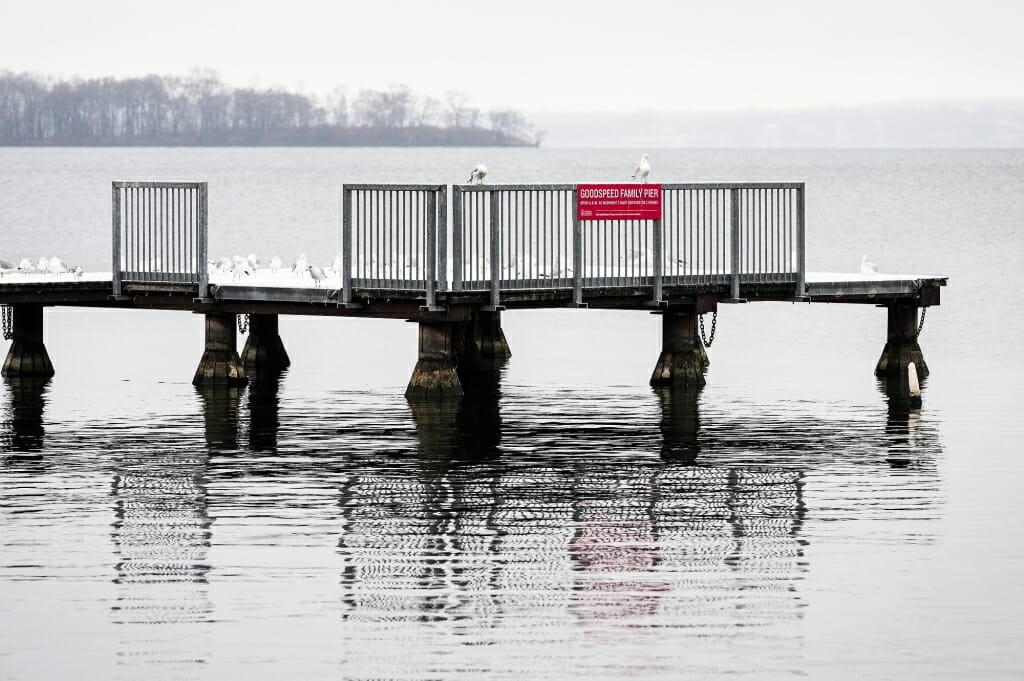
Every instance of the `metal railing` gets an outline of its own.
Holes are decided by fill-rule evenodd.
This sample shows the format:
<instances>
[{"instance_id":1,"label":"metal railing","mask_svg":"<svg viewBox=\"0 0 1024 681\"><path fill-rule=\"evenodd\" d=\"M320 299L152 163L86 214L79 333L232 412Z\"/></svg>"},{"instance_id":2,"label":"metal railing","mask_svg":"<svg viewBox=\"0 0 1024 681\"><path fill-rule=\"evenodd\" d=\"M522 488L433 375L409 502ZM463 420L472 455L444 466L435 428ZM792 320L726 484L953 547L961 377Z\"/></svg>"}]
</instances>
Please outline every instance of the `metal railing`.
<instances>
[{"instance_id":1,"label":"metal railing","mask_svg":"<svg viewBox=\"0 0 1024 681\"><path fill-rule=\"evenodd\" d=\"M112 264L113 295L120 296L126 283L177 283L197 286L200 297L204 296L208 281L207 252L207 182L112 182L113 259Z\"/></svg>"},{"instance_id":2,"label":"metal railing","mask_svg":"<svg viewBox=\"0 0 1024 681\"><path fill-rule=\"evenodd\" d=\"M351 304L353 288L425 290L427 307L434 307L436 291L447 284L447 189L445 185L394 185L351 184L343 186L342 218L343 303Z\"/></svg>"},{"instance_id":3,"label":"metal railing","mask_svg":"<svg viewBox=\"0 0 1024 681\"><path fill-rule=\"evenodd\" d=\"M654 300L660 302L664 285L729 286L731 299L741 299L741 283L793 284L796 297L804 296L805 263L804 238L804 187L803 183L662 184L662 220L577 220L575 185L486 185L453 187L452 241L453 290L490 290L492 306L499 306L501 289L574 289L574 302L581 304L583 287L651 287Z\"/></svg>"}]
</instances>

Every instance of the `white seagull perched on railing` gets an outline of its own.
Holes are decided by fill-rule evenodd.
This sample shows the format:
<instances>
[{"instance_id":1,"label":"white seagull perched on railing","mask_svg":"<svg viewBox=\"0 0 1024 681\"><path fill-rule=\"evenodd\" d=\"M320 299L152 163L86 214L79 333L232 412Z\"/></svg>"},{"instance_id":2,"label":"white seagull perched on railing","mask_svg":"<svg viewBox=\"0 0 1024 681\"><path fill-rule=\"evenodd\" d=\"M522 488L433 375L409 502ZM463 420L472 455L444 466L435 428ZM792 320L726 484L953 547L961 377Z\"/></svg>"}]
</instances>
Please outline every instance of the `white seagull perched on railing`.
<instances>
[{"instance_id":1,"label":"white seagull perched on railing","mask_svg":"<svg viewBox=\"0 0 1024 681\"><path fill-rule=\"evenodd\" d=\"M861 274L872 274L878 272L878 268L877 264L870 260L867 255L864 255L861 262L860 271Z\"/></svg>"},{"instance_id":2,"label":"white seagull perched on railing","mask_svg":"<svg viewBox=\"0 0 1024 681\"><path fill-rule=\"evenodd\" d=\"M300 277L304 276L304 275L307 270L307 257L305 253L301 253L293 264L292 273Z\"/></svg>"},{"instance_id":3,"label":"white seagull perched on railing","mask_svg":"<svg viewBox=\"0 0 1024 681\"><path fill-rule=\"evenodd\" d=\"M484 164L478 164L472 169L470 177L467 183L470 184L483 184L483 181L487 174L488 170Z\"/></svg>"},{"instance_id":4,"label":"white seagull perched on railing","mask_svg":"<svg viewBox=\"0 0 1024 681\"><path fill-rule=\"evenodd\" d=\"M645 183L650 173L651 169L647 154L643 154L634 171L632 177L633 178Z\"/></svg>"},{"instance_id":5,"label":"white seagull perched on railing","mask_svg":"<svg viewBox=\"0 0 1024 681\"><path fill-rule=\"evenodd\" d=\"M51 274L59 275L67 272L68 270L59 257L54 256L48 260L46 271Z\"/></svg>"},{"instance_id":6,"label":"white seagull perched on railing","mask_svg":"<svg viewBox=\"0 0 1024 681\"><path fill-rule=\"evenodd\" d=\"M272 256L269 262L269 267L273 273L277 273L282 266L282 261L280 257L275 255L276 256Z\"/></svg>"},{"instance_id":7,"label":"white seagull perched on railing","mask_svg":"<svg viewBox=\"0 0 1024 681\"><path fill-rule=\"evenodd\" d=\"M18 270L24 274L32 272L36 270L35 266L29 258L24 258L19 262Z\"/></svg>"},{"instance_id":8,"label":"white seagull perched on railing","mask_svg":"<svg viewBox=\"0 0 1024 681\"><path fill-rule=\"evenodd\" d=\"M311 264L306 267L313 279L315 287L319 288L322 282L328 278L327 275L322 268L314 264Z\"/></svg>"}]
</instances>

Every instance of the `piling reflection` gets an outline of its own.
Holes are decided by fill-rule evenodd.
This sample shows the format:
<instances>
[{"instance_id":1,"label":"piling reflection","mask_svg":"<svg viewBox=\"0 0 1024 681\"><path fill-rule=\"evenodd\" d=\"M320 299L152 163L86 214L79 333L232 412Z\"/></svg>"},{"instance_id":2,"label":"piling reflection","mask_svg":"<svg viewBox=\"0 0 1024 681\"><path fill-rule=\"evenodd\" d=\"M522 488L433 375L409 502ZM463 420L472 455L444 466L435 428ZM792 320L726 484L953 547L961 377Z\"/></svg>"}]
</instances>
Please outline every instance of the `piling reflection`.
<instances>
[{"instance_id":1,"label":"piling reflection","mask_svg":"<svg viewBox=\"0 0 1024 681\"><path fill-rule=\"evenodd\" d=\"M474 363L472 373L460 374L466 393L462 398L440 400L408 399L416 429L419 455L428 459L472 460L498 456L501 442L500 383L505 364L504 359Z\"/></svg>"},{"instance_id":2,"label":"piling reflection","mask_svg":"<svg viewBox=\"0 0 1024 681\"><path fill-rule=\"evenodd\" d=\"M923 452L937 447L933 431L921 428L922 405L911 400L909 382L906 376L878 378L878 389L886 397L887 411L885 430L888 443L889 455L885 460L896 469L908 466ZM923 391L927 379L923 379L920 385Z\"/></svg>"},{"instance_id":3,"label":"piling reflection","mask_svg":"<svg viewBox=\"0 0 1024 681\"><path fill-rule=\"evenodd\" d=\"M239 411L242 392L242 388L220 385L215 387L196 387L195 391L202 403L205 437L208 448L212 451L224 451L237 450L239 446ZM276 394L274 400L276 406Z\"/></svg>"},{"instance_id":4,"label":"piling reflection","mask_svg":"<svg viewBox=\"0 0 1024 681\"><path fill-rule=\"evenodd\" d=\"M251 368L249 372L249 381L247 402L249 413L249 446L252 451L261 452L276 452L280 427L279 408L279 391L288 370L274 369L261 369Z\"/></svg>"},{"instance_id":5,"label":"piling reflection","mask_svg":"<svg viewBox=\"0 0 1024 681\"><path fill-rule=\"evenodd\" d=\"M699 402L702 387L660 388L653 389L658 397L661 413L659 428L662 435L661 458L666 462L685 464L695 464L700 453L699 440L700 425Z\"/></svg>"},{"instance_id":6,"label":"piling reflection","mask_svg":"<svg viewBox=\"0 0 1024 681\"><path fill-rule=\"evenodd\" d=\"M44 442L44 434L43 417L51 378L23 377L5 377L3 380L7 394L9 407L3 423L2 435L0 435L0 449L15 455L36 452L42 449Z\"/></svg>"}]
</instances>

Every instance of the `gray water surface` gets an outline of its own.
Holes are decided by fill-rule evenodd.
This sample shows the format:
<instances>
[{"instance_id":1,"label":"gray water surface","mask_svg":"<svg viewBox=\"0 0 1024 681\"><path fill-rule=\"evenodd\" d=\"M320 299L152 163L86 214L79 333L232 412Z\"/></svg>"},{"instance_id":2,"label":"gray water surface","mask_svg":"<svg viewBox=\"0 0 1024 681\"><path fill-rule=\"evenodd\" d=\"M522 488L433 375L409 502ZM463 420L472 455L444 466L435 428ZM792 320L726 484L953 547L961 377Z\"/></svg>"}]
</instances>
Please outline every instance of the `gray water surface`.
<instances>
[{"instance_id":1,"label":"gray water surface","mask_svg":"<svg viewBox=\"0 0 1024 681\"><path fill-rule=\"evenodd\" d=\"M659 180L806 180L809 270L854 271L866 253L885 271L948 275L942 305L930 310L920 341L932 371L918 411L871 376L885 337L885 311L868 306L769 304L722 307L706 387L700 392L657 392L646 386L659 351L659 318L645 313L562 310L507 312L503 321L514 357L493 369L487 393L457 404L409 404L401 394L415 364L416 326L399 321L282 317L281 332L293 364L283 375L259 375L242 391L197 392L189 382L202 351L202 318L182 313L55 308L46 311L46 343L58 375L46 384L6 381L0 392L0 678L677 678L1018 678L1024 670L1020 457L1021 306L1013 292L1022 284L1024 152L647 150ZM621 180L636 155L613 150L0 149L0 258L58 256L91 269L109 268L109 181L116 179L201 179L210 181L211 254L297 255L328 263L337 244L337 188L343 181L462 181L466 169L485 161L495 182Z\"/></svg>"}]
</instances>

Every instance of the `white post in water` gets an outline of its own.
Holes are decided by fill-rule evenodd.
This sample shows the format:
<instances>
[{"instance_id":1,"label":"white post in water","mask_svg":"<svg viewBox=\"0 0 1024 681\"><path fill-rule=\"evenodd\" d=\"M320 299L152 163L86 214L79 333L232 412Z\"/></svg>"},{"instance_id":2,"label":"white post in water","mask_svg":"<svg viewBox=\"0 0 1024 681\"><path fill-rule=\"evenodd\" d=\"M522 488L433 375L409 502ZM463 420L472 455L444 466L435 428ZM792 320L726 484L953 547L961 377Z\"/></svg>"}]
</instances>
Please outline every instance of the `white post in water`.
<instances>
[{"instance_id":1,"label":"white post in water","mask_svg":"<svg viewBox=\"0 0 1024 681\"><path fill-rule=\"evenodd\" d=\"M910 362L907 367L909 392L910 399L912 403L917 404L921 403L921 391L916 367L914 362Z\"/></svg>"}]
</instances>

